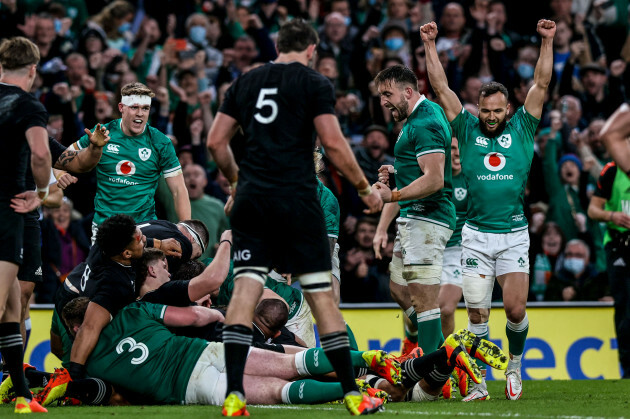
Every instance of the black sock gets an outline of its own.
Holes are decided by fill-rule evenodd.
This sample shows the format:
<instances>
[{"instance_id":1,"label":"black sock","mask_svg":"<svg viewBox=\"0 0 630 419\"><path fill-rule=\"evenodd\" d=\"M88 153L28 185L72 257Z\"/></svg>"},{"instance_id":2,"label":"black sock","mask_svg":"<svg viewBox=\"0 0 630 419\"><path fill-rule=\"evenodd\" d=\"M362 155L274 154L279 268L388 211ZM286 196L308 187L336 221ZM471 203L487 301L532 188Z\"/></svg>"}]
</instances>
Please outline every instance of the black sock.
<instances>
[{"instance_id":1,"label":"black sock","mask_svg":"<svg viewBox=\"0 0 630 419\"><path fill-rule=\"evenodd\" d=\"M112 394L112 386L97 378L87 378L71 381L69 382L66 390L65 397L74 398L80 401L84 404L91 405L96 405L107 404Z\"/></svg>"},{"instance_id":2,"label":"black sock","mask_svg":"<svg viewBox=\"0 0 630 419\"><path fill-rule=\"evenodd\" d=\"M52 374L47 372L39 371L33 368L29 368L24 371L25 376L28 381L29 387L32 388L41 387L45 387L52 375Z\"/></svg>"},{"instance_id":3,"label":"black sock","mask_svg":"<svg viewBox=\"0 0 630 419\"><path fill-rule=\"evenodd\" d=\"M447 371L449 375L453 368L448 366L446 355L446 351L443 347L436 351L425 355L419 358L415 358L401 363L402 383L406 388L411 388L424 377L428 382L427 378L433 371L438 370L440 375Z\"/></svg>"},{"instance_id":4,"label":"black sock","mask_svg":"<svg viewBox=\"0 0 630 419\"><path fill-rule=\"evenodd\" d=\"M252 329L241 325L224 325L223 330L223 339L225 356L227 379L227 387L226 396L235 391L245 394L243 383L243 378L244 370L249 349L252 343L253 334Z\"/></svg>"},{"instance_id":5,"label":"black sock","mask_svg":"<svg viewBox=\"0 0 630 419\"><path fill-rule=\"evenodd\" d=\"M333 367L342 386L344 395L350 392L358 392L358 388L355 381L354 371L351 358L348 334L345 330L324 335L320 335L320 342L326 356Z\"/></svg>"},{"instance_id":6,"label":"black sock","mask_svg":"<svg viewBox=\"0 0 630 419\"><path fill-rule=\"evenodd\" d=\"M32 399L32 394L26 384L23 368L23 343L19 323L15 322L5 323L0 324L0 349L6 368L10 374L13 384L14 391L18 397L24 397L28 399Z\"/></svg>"}]
</instances>

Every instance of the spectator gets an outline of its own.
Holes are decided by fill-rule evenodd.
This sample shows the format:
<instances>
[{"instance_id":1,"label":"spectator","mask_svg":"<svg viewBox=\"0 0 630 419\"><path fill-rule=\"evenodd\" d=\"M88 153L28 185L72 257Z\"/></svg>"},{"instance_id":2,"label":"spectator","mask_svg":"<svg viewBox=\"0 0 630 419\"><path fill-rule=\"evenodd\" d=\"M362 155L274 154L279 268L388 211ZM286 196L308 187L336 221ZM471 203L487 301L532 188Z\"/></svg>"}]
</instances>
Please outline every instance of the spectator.
<instances>
[{"instance_id":1,"label":"spectator","mask_svg":"<svg viewBox=\"0 0 630 419\"><path fill-rule=\"evenodd\" d=\"M563 264L559 271L550 278L545 294L545 301L593 301L602 300L609 295L606 282L607 281L605 272L598 272L594 265L590 263L590 253L588 245L584 241L577 239L569 241L566 245L564 253Z\"/></svg>"},{"instance_id":2,"label":"spectator","mask_svg":"<svg viewBox=\"0 0 630 419\"><path fill-rule=\"evenodd\" d=\"M73 203L65 196L60 207L52 209L46 209L46 216L41 220L42 238L42 264L43 282L36 288L36 302L40 304L48 304L53 303L55 293L58 287L74 267L85 260L90 247L90 241L85 231L82 219L73 218Z\"/></svg>"},{"instance_id":3,"label":"spectator","mask_svg":"<svg viewBox=\"0 0 630 419\"><path fill-rule=\"evenodd\" d=\"M124 53L128 52L130 48L130 42L129 38L132 36L130 32L131 27L131 23L134 17L135 11L134 7L128 2L124 0L115 0L107 5L100 13L90 19L87 24L91 28L100 28L106 35L106 41L109 47L117 49Z\"/></svg>"},{"instance_id":4,"label":"spectator","mask_svg":"<svg viewBox=\"0 0 630 419\"><path fill-rule=\"evenodd\" d=\"M393 165L394 161L393 157L386 153L389 148L388 132L384 127L377 125L371 125L366 130L362 146L355 150L355 156L369 183L374 185L378 180L378 169L383 165Z\"/></svg>"},{"instance_id":5,"label":"spectator","mask_svg":"<svg viewBox=\"0 0 630 419\"><path fill-rule=\"evenodd\" d=\"M334 12L325 17L323 31L320 32L320 43L318 47L318 52L323 52L332 53L337 62L337 67L339 71L339 87L343 90L350 88L349 80L351 72L350 69L350 57L352 56L353 46L352 38L345 20L344 16L336 12Z\"/></svg>"},{"instance_id":6,"label":"spectator","mask_svg":"<svg viewBox=\"0 0 630 419\"><path fill-rule=\"evenodd\" d=\"M540 233L530 231L531 240L530 255L530 259L534 261L529 263L533 268L532 278L530 281L530 300L542 301L544 299L547 286L552 275L560 269L559 262L563 261L560 257L564 249L565 243L564 235L558 224L551 222L546 222L542 227ZM543 217L545 213L540 213Z\"/></svg>"}]
</instances>

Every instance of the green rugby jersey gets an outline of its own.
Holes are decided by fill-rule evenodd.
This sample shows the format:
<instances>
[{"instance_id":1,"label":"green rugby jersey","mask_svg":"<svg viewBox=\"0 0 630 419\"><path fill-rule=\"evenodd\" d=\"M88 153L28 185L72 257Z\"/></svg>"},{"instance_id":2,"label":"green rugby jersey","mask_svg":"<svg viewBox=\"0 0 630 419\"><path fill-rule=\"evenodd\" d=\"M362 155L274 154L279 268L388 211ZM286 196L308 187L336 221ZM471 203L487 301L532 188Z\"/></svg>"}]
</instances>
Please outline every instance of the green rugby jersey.
<instances>
[{"instance_id":1,"label":"green rugby jersey","mask_svg":"<svg viewBox=\"0 0 630 419\"><path fill-rule=\"evenodd\" d=\"M464 109L451 123L453 131L459 142L462 172L468 186L469 204L466 225L475 230L492 233L505 233L527 229L527 220L523 211L525 187L530 169L534 150L534 136L539 120L527 112L524 107L519 107L505 127L502 133L496 137L486 138L479 127L479 119Z\"/></svg>"},{"instance_id":2,"label":"green rugby jersey","mask_svg":"<svg viewBox=\"0 0 630 419\"><path fill-rule=\"evenodd\" d=\"M162 323L167 306L142 302L135 302L126 307L102 330L98 342L86 364L88 374L134 392L149 396L162 403L183 403L190 377L199 358L209 343L204 340L173 335Z\"/></svg>"},{"instance_id":3,"label":"green rugby jersey","mask_svg":"<svg viewBox=\"0 0 630 419\"><path fill-rule=\"evenodd\" d=\"M111 139L104 148L101 159L96 168L98 186L95 198L95 212L94 221L98 226L108 217L122 213L132 216L136 222L156 219L155 212L155 201L154 196L160 176L170 177L181 173L181 167L170 139L156 129L147 125L144 132L136 137L125 136L121 128L121 119L111 121L105 125L110 132ZM85 135L75 143L78 150L89 146L89 138Z\"/></svg>"},{"instance_id":4,"label":"green rugby jersey","mask_svg":"<svg viewBox=\"0 0 630 419\"><path fill-rule=\"evenodd\" d=\"M317 178L318 183L317 190L317 196L323 211L328 237L338 239L339 234L340 214L339 204L337 199L331 191Z\"/></svg>"},{"instance_id":5,"label":"green rugby jersey","mask_svg":"<svg viewBox=\"0 0 630 419\"><path fill-rule=\"evenodd\" d=\"M279 282L268 276L264 287L272 290L285 300L289 306L289 320L293 318L299 311L303 303L304 297L300 290L292 287L283 282ZM231 262L228 275L220 287L218 295L214 304L221 306L226 306L229 304L234 288L234 284L233 263ZM202 262L207 266L214 259L208 258Z\"/></svg>"},{"instance_id":6,"label":"green rugby jersey","mask_svg":"<svg viewBox=\"0 0 630 419\"><path fill-rule=\"evenodd\" d=\"M394 150L395 161L394 163L396 184L399 190L408 185L423 175L417 160L420 156L433 153L440 153L445 155L444 175L444 187L431 195L421 199L410 201L400 201L400 217L417 219L434 223L453 230L455 226L455 209L450 199L452 193L451 180L452 175L450 150L451 142L451 130L443 110L435 103L422 96L407 119L398 137Z\"/></svg>"},{"instance_id":7,"label":"green rugby jersey","mask_svg":"<svg viewBox=\"0 0 630 419\"><path fill-rule=\"evenodd\" d=\"M453 192L451 200L455 206L456 214L456 222L455 229L448 242L447 243L446 248L450 247L461 246L461 232L466 219L468 203L468 192L464 177L461 172L457 175L452 176L452 182Z\"/></svg>"}]
</instances>

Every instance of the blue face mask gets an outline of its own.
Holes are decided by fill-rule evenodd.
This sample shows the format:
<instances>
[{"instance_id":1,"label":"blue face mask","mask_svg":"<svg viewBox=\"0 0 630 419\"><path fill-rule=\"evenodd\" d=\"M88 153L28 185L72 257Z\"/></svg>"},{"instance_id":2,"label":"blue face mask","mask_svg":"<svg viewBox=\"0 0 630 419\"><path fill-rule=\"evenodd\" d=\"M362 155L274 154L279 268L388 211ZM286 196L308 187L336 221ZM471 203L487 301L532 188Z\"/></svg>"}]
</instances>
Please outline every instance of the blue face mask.
<instances>
[{"instance_id":1,"label":"blue face mask","mask_svg":"<svg viewBox=\"0 0 630 419\"><path fill-rule=\"evenodd\" d=\"M584 260L580 258L566 258L563 263L563 267L568 271L575 275L579 274L580 273L584 270L585 264Z\"/></svg>"},{"instance_id":2,"label":"blue face mask","mask_svg":"<svg viewBox=\"0 0 630 419\"><path fill-rule=\"evenodd\" d=\"M397 38L390 38L386 40L385 41L385 47L389 50L393 51L397 51L401 49L404 45L405 42L403 38L395 37Z\"/></svg>"},{"instance_id":3,"label":"blue face mask","mask_svg":"<svg viewBox=\"0 0 630 419\"><path fill-rule=\"evenodd\" d=\"M517 71L519 75L522 79L531 79L534 75L534 68L533 66L529 64L522 63L517 66Z\"/></svg>"},{"instance_id":4,"label":"blue face mask","mask_svg":"<svg viewBox=\"0 0 630 419\"><path fill-rule=\"evenodd\" d=\"M206 31L205 27L197 25L190 28L190 38L193 42L197 44L201 44L205 42L206 40Z\"/></svg>"},{"instance_id":5,"label":"blue face mask","mask_svg":"<svg viewBox=\"0 0 630 419\"><path fill-rule=\"evenodd\" d=\"M130 30L131 28L131 23L129 22L125 22L118 27L118 32L122 34Z\"/></svg>"},{"instance_id":6,"label":"blue face mask","mask_svg":"<svg viewBox=\"0 0 630 419\"><path fill-rule=\"evenodd\" d=\"M351 17L344 17L344 20L345 24L347 27L351 25L352 22Z\"/></svg>"}]
</instances>

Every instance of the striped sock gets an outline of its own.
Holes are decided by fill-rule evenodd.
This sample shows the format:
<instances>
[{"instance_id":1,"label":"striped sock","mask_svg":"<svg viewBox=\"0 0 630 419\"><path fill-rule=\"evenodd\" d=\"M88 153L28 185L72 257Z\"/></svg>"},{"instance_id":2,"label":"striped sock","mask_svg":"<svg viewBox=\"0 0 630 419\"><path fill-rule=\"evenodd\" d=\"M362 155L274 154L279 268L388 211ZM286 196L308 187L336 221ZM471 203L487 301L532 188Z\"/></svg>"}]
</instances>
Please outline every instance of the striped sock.
<instances>
[{"instance_id":1,"label":"striped sock","mask_svg":"<svg viewBox=\"0 0 630 419\"><path fill-rule=\"evenodd\" d=\"M0 350L5 366L11 377L15 393L17 397L24 397L29 400L32 399L32 394L28 388L26 382L23 369L23 343L22 336L20 332L20 324L15 321L10 323L4 323L0 324Z\"/></svg>"},{"instance_id":2,"label":"striped sock","mask_svg":"<svg viewBox=\"0 0 630 419\"><path fill-rule=\"evenodd\" d=\"M358 388L356 384L349 347L349 339L346 331L339 331L320 336L320 341L327 358L337 374L338 379L342 386L344 395L351 392L358 392Z\"/></svg>"},{"instance_id":3,"label":"striped sock","mask_svg":"<svg viewBox=\"0 0 630 419\"><path fill-rule=\"evenodd\" d=\"M65 396L79 400L84 404L91 405L95 405L108 404L112 394L112 386L97 378L86 378L69 382L66 391Z\"/></svg>"},{"instance_id":4,"label":"striped sock","mask_svg":"<svg viewBox=\"0 0 630 419\"><path fill-rule=\"evenodd\" d=\"M525 316L521 322L517 323L513 323L508 320L506 326L506 333L509 344L509 352L515 356L519 356L523 354L525 344L528 333L529 325L529 321L526 313ZM518 360L516 368L520 367L520 356ZM510 365L508 365L508 369L510 369Z\"/></svg>"},{"instance_id":5,"label":"striped sock","mask_svg":"<svg viewBox=\"0 0 630 419\"><path fill-rule=\"evenodd\" d=\"M418 345L423 349L425 353L430 353L435 351L440 346L440 342L443 341L441 329L441 318L440 320L441 313L439 308L437 308L426 311L417 314L418 326Z\"/></svg>"},{"instance_id":6,"label":"striped sock","mask_svg":"<svg viewBox=\"0 0 630 419\"><path fill-rule=\"evenodd\" d=\"M233 392L239 392L244 395L243 378L244 370L248 352L252 342L253 334L252 329L245 326L236 324L237 325L225 325L223 328L223 339L225 356L227 379L227 387L226 396Z\"/></svg>"},{"instance_id":7,"label":"striped sock","mask_svg":"<svg viewBox=\"0 0 630 419\"><path fill-rule=\"evenodd\" d=\"M310 379L303 379L285 385L282 390L282 401L286 404L308 404L323 403L343 398L344 394L340 383L332 382L321 382Z\"/></svg>"}]
</instances>

